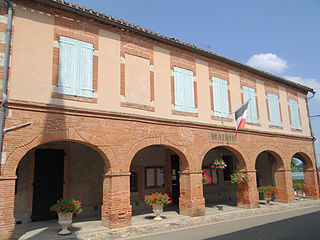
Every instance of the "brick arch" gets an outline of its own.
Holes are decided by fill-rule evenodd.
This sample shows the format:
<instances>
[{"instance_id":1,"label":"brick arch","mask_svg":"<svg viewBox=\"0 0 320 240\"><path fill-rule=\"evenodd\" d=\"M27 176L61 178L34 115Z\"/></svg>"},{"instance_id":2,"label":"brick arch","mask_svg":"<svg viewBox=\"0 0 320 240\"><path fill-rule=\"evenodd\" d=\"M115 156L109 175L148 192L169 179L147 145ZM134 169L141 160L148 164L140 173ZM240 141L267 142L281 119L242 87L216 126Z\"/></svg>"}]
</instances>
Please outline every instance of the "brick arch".
<instances>
[{"instance_id":1,"label":"brick arch","mask_svg":"<svg viewBox=\"0 0 320 240\"><path fill-rule=\"evenodd\" d=\"M199 163L197 167L200 169L202 168L202 163L207 153L213 149L218 147L222 147L227 149L233 153L237 158L238 161L240 165L240 169L238 170L243 170L248 169L248 165L246 161L247 157L243 150L237 145L227 145L221 144L215 143L217 144L210 144L205 147L201 153L200 157L201 161Z\"/></svg>"},{"instance_id":2,"label":"brick arch","mask_svg":"<svg viewBox=\"0 0 320 240\"><path fill-rule=\"evenodd\" d=\"M275 159L277 164L277 168L285 168L287 165L285 161L284 162L285 157L283 156L285 156L281 150L275 146L271 145L263 145L256 149L256 151L251 155L251 159L253 159L251 169L255 169L255 167L257 160L258 156L263 152L269 152Z\"/></svg>"},{"instance_id":3,"label":"brick arch","mask_svg":"<svg viewBox=\"0 0 320 240\"><path fill-rule=\"evenodd\" d=\"M179 157L180 158L183 170L194 170L195 168L195 164L191 155L188 150L186 146L182 145L178 145L169 141L163 136L158 136L160 137L153 137L147 138L137 142L131 146L132 147L128 150L127 157L124 167L122 170L125 171L130 171L130 166L135 155L141 150L147 147L157 145L165 147L175 152Z\"/></svg>"},{"instance_id":4,"label":"brick arch","mask_svg":"<svg viewBox=\"0 0 320 240\"><path fill-rule=\"evenodd\" d=\"M70 141L80 143L85 145L97 151L103 157L106 168L110 171L119 171L118 162L115 154L112 150L111 146L104 144L102 140L95 136L85 132L78 131L70 127L68 130L62 131L47 132L39 134L32 139L27 141L14 149L9 155L1 175L6 176L14 176L18 165L23 156L32 149L40 145L45 144L52 142L66 141Z\"/></svg>"},{"instance_id":5,"label":"brick arch","mask_svg":"<svg viewBox=\"0 0 320 240\"><path fill-rule=\"evenodd\" d=\"M313 159L315 158L311 157L307 152L306 154L303 150L299 150L295 152L290 154L290 156L293 156L289 159L292 159L293 157L298 155L300 157L296 157L303 162L304 171L305 170L312 170L316 168L314 160Z\"/></svg>"}]
</instances>

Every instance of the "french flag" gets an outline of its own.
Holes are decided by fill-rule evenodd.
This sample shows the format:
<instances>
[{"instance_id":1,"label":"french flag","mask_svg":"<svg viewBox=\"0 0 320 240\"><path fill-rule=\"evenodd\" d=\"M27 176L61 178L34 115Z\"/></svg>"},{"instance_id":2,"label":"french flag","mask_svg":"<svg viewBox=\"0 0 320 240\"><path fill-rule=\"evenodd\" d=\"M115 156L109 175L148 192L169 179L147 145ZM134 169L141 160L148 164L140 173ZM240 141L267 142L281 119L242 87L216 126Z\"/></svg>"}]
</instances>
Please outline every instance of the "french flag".
<instances>
[{"instance_id":1,"label":"french flag","mask_svg":"<svg viewBox=\"0 0 320 240\"><path fill-rule=\"evenodd\" d=\"M237 110L235 112L236 131L236 136L237 134L238 129L246 127L245 126L245 122L247 110L249 104L250 98L248 101Z\"/></svg>"}]
</instances>

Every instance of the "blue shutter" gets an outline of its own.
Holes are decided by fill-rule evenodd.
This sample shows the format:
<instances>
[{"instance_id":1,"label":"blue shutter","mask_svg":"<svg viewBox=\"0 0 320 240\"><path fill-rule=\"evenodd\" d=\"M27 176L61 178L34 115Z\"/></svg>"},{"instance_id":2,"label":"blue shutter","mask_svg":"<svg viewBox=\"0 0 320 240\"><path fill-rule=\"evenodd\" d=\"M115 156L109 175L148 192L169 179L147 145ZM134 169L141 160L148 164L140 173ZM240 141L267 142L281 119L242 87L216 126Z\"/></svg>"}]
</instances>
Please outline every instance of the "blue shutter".
<instances>
[{"instance_id":1,"label":"blue shutter","mask_svg":"<svg viewBox=\"0 0 320 240\"><path fill-rule=\"evenodd\" d=\"M228 89L228 85L226 80L223 80L218 78L212 77L213 93L214 111L214 115L220 117L224 118L228 118L229 116L229 106Z\"/></svg>"},{"instance_id":2,"label":"blue shutter","mask_svg":"<svg viewBox=\"0 0 320 240\"><path fill-rule=\"evenodd\" d=\"M184 70L184 108L185 112L187 112L194 113L195 111L194 91L194 79L193 72L188 70Z\"/></svg>"},{"instance_id":3,"label":"blue shutter","mask_svg":"<svg viewBox=\"0 0 320 240\"><path fill-rule=\"evenodd\" d=\"M301 129L299 114L298 105L297 101L293 100L294 99L289 99L290 114L291 118L291 122L292 128L297 129Z\"/></svg>"},{"instance_id":4,"label":"blue shutter","mask_svg":"<svg viewBox=\"0 0 320 240\"><path fill-rule=\"evenodd\" d=\"M194 81L193 72L188 70L177 67L174 67L174 72L175 94L175 109L178 111L189 112L194 113L195 111L194 96Z\"/></svg>"},{"instance_id":5,"label":"blue shutter","mask_svg":"<svg viewBox=\"0 0 320 240\"><path fill-rule=\"evenodd\" d=\"M277 95L268 93L268 105L269 109L270 125L277 126L281 126L280 108L279 107L279 99Z\"/></svg>"},{"instance_id":6,"label":"blue shutter","mask_svg":"<svg viewBox=\"0 0 320 240\"><path fill-rule=\"evenodd\" d=\"M175 67L174 68L174 78L175 96L175 110L180 111L184 111L184 104L183 106L184 100L184 96L183 77L183 73L181 68Z\"/></svg>"},{"instance_id":7,"label":"blue shutter","mask_svg":"<svg viewBox=\"0 0 320 240\"><path fill-rule=\"evenodd\" d=\"M78 80L79 78L78 85L78 94L79 96L88 97L92 97L93 89L92 84L93 86L93 44L79 41L78 50L78 63L79 71Z\"/></svg>"},{"instance_id":8,"label":"blue shutter","mask_svg":"<svg viewBox=\"0 0 320 240\"><path fill-rule=\"evenodd\" d=\"M257 109L256 104L256 96L255 89L244 86L243 85L243 89L244 103L248 101L251 97L251 99L248 106L247 113L246 121L250 123L258 123Z\"/></svg>"},{"instance_id":9,"label":"blue shutter","mask_svg":"<svg viewBox=\"0 0 320 240\"><path fill-rule=\"evenodd\" d=\"M59 72L58 89L58 93L62 94L75 95L76 95L77 89L77 61L78 57L77 44L76 40L61 36L60 38L59 55Z\"/></svg>"},{"instance_id":10,"label":"blue shutter","mask_svg":"<svg viewBox=\"0 0 320 240\"><path fill-rule=\"evenodd\" d=\"M250 92L248 87L244 86L243 87L243 97L244 103L245 103L249 100L251 96L251 92ZM252 119L251 102L250 100L250 102L247 109L246 118L246 122L252 123L253 122Z\"/></svg>"}]
</instances>

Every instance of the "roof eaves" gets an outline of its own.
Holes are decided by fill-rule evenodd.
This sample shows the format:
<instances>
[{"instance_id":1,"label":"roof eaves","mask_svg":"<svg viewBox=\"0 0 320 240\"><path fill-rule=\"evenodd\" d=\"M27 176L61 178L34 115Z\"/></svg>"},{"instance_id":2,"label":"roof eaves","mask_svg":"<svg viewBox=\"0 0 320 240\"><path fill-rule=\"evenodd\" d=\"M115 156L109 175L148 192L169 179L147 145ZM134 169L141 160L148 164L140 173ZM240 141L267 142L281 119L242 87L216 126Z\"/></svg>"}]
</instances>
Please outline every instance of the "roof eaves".
<instances>
[{"instance_id":1,"label":"roof eaves","mask_svg":"<svg viewBox=\"0 0 320 240\"><path fill-rule=\"evenodd\" d=\"M35 1L44 3L69 11L91 18L101 22L107 23L114 26L125 29L156 40L188 50L195 52L199 54L225 62L241 68L264 77L281 82L290 86L298 88L307 92L316 93L312 88L293 82L289 80L255 68L250 66L204 49L197 47L197 46L180 41L177 39L168 37L154 32L134 24L129 23L125 20L114 18L103 13L82 7L76 4L62 0L35 0Z\"/></svg>"}]
</instances>

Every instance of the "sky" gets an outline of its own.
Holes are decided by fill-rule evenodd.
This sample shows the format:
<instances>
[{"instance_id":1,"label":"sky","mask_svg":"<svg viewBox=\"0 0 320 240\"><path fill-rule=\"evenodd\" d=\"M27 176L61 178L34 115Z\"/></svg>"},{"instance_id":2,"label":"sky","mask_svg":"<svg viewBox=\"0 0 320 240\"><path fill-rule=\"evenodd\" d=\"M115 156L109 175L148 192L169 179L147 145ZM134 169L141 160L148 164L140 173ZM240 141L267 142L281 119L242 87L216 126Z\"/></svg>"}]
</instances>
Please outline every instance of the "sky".
<instances>
[{"instance_id":1,"label":"sky","mask_svg":"<svg viewBox=\"0 0 320 240\"><path fill-rule=\"evenodd\" d=\"M313 98L309 100L310 116L320 115L320 13L320 0L303 1L299 0L215 0L200 0L196 1L186 0L163 0L159 1L143 0L71 0L72 2L85 7L132 23L169 37L172 37L208 50L226 57L302 84L313 88L317 93ZM312 126L315 137L319 138L316 142L316 155L320 167L320 118L312 118Z\"/></svg>"}]
</instances>

